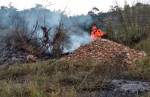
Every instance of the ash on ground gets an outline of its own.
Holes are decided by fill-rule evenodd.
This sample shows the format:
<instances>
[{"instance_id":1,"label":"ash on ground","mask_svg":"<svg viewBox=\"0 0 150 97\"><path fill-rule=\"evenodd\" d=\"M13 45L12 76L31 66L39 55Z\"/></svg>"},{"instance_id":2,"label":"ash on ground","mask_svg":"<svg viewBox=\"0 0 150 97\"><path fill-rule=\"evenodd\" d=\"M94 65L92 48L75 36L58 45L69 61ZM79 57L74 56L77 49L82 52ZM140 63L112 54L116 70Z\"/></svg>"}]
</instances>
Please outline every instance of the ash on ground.
<instances>
[{"instance_id":1,"label":"ash on ground","mask_svg":"<svg viewBox=\"0 0 150 97\"><path fill-rule=\"evenodd\" d=\"M7 65L19 63L25 63L26 61L26 56L29 54L23 51L12 48L1 48L0 51L0 65Z\"/></svg>"},{"instance_id":2,"label":"ash on ground","mask_svg":"<svg viewBox=\"0 0 150 97\"><path fill-rule=\"evenodd\" d=\"M108 83L107 86L101 89L99 89L92 91L88 92L90 91L82 91L79 95L79 97L138 97L143 95L149 91L150 89L150 83L146 82L137 81L121 80L112 80L109 85Z\"/></svg>"}]
</instances>

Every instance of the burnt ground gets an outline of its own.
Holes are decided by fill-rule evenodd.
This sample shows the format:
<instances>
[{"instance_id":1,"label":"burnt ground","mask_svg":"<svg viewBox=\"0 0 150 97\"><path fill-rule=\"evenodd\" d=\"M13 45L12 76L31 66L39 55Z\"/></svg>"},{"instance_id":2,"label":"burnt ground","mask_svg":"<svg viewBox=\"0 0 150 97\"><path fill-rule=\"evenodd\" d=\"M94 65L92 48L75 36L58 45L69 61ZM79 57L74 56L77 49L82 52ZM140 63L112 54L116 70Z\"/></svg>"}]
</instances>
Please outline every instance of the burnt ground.
<instances>
[{"instance_id":1,"label":"burnt ground","mask_svg":"<svg viewBox=\"0 0 150 97\"><path fill-rule=\"evenodd\" d=\"M150 89L150 83L146 82L137 81L121 80L112 80L111 82L102 88L94 88L90 90L89 88L89 90L85 90L79 93L79 97L138 97L143 95L149 91Z\"/></svg>"},{"instance_id":2,"label":"burnt ground","mask_svg":"<svg viewBox=\"0 0 150 97\"><path fill-rule=\"evenodd\" d=\"M27 57L28 53L26 53L23 51L12 48L1 48L0 51L0 65L9 65L19 63L25 63L26 61L26 55Z\"/></svg>"},{"instance_id":3,"label":"burnt ground","mask_svg":"<svg viewBox=\"0 0 150 97\"><path fill-rule=\"evenodd\" d=\"M35 60L47 60L53 57L48 53L44 53L43 55L37 56L32 54L20 49L11 48L7 47L3 47L5 48L0 48L0 65L9 65L18 64L27 63L30 61L26 58L31 55L37 59ZM33 63L31 62L35 62L31 60L30 62Z\"/></svg>"}]
</instances>

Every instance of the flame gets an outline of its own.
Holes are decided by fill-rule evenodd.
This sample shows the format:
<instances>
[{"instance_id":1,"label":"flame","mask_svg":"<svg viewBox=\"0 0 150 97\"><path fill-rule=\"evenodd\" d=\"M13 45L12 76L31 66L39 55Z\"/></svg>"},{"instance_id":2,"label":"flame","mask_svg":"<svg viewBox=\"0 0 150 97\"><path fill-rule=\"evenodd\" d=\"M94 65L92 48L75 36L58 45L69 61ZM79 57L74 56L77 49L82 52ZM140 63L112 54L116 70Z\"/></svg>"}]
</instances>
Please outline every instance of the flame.
<instances>
[{"instance_id":1,"label":"flame","mask_svg":"<svg viewBox=\"0 0 150 97\"><path fill-rule=\"evenodd\" d=\"M93 40L97 40L97 39L102 37L107 34L100 29L95 26L92 26L91 35L91 39Z\"/></svg>"}]
</instances>

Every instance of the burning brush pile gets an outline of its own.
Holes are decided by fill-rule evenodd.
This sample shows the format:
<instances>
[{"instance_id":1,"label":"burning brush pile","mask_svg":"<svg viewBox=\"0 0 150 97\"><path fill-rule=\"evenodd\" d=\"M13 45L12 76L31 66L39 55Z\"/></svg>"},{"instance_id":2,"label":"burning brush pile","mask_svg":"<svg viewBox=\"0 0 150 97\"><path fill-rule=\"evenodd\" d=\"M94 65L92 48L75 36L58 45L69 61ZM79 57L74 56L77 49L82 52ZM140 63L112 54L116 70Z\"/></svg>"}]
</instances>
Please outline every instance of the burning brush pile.
<instances>
[{"instance_id":1,"label":"burning brush pile","mask_svg":"<svg viewBox=\"0 0 150 97\"><path fill-rule=\"evenodd\" d=\"M134 63L137 60L144 57L146 53L138 51L117 43L106 39L98 39L89 44L82 46L73 53L69 55L62 59L69 60L80 60L89 59L93 59L98 61L107 63L108 62L117 62L119 64L129 64L129 65Z\"/></svg>"}]
</instances>

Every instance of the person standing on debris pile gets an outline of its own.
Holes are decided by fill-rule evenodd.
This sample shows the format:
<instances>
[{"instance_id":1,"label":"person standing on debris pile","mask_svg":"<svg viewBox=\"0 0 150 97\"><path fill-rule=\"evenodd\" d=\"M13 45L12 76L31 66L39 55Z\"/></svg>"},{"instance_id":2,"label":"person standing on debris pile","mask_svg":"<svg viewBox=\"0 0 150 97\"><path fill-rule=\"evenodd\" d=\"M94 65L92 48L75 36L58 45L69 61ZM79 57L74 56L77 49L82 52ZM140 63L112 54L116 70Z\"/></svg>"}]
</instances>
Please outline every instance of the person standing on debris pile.
<instances>
[{"instance_id":1,"label":"person standing on debris pile","mask_svg":"<svg viewBox=\"0 0 150 97\"><path fill-rule=\"evenodd\" d=\"M107 34L100 29L95 26L97 25L93 25L91 31L91 39L94 40L95 40L104 36L105 35Z\"/></svg>"}]
</instances>

